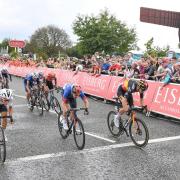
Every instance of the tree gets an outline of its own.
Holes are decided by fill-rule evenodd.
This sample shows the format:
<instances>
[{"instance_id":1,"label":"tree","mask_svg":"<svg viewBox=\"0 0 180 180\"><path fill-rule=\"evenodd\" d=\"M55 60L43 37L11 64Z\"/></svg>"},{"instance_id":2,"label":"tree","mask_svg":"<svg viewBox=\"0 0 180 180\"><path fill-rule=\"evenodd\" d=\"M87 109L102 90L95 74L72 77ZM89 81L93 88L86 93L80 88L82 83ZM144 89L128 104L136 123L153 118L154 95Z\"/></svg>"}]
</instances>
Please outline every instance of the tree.
<instances>
[{"instance_id":1,"label":"tree","mask_svg":"<svg viewBox=\"0 0 180 180\"><path fill-rule=\"evenodd\" d=\"M162 57L166 56L168 49L169 51L169 46L165 47L166 48L161 48L157 46L153 46L154 41L153 36L152 38L148 40L145 44L146 49L145 52L145 57L147 54L152 56L153 57Z\"/></svg>"},{"instance_id":2,"label":"tree","mask_svg":"<svg viewBox=\"0 0 180 180\"><path fill-rule=\"evenodd\" d=\"M30 51L34 53L40 54L44 53L45 54L49 57L54 56L58 56L59 51L65 51L66 48L71 47L71 42L68 35L67 34L64 30L52 25L48 25L50 26L40 28L34 32L30 39L30 43L28 44L27 44ZM27 51L27 48L26 49Z\"/></svg>"},{"instance_id":3,"label":"tree","mask_svg":"<svg viewBox=\"0 0 180 180\"><path fill-rule=\"evenodd\" d=\"M14 48L13 47L9 47L9 43L10 39L6 38L5 39L4 38L0 44L0 50L2 48L6 49L8 45L8 53L10 53L14 51Z\"/></svg>"},{"instance_id":4,"label":"tree","mask_svg":"<svg viewBox=\"0 0 180 180\"><path fill-rule=\"evenodd\" d=\"M74 23L73 24L73 29L75 34L79 37L77 45L77 48L80 52L80 54L88 54L88 53L92 54L97 51L100 52L104 51L106 53L111 53L116 52L120 53L125 52L133 48L130 48L136 44L136 33L134 28L130 29L123 23L119 20L117 20L115 16L109 14L107 10L105 10L96 17L92 16L78 16Z\"/></svg>"}]
</instances>

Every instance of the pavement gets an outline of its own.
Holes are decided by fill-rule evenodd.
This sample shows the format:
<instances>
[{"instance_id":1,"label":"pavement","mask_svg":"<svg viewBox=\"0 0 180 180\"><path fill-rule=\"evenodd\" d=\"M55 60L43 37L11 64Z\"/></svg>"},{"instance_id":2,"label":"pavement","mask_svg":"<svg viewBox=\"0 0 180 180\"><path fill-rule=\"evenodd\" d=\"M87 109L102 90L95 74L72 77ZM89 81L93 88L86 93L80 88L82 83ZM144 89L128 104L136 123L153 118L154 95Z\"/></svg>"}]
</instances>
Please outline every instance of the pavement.
<instances>
[{"instance_id":1,"label":"pavement","mask_svg":"<svg viewBox=\"0 0 180 180\"><path fill-rule=\"evenodd\" d=\"M83 112L78 112L78 117L82 120L86 134L86 142L84 150L77 150L72 134L66 139L62 139L59 133L57 122L57 116L53 111L49 112L45 111L43 117L39 116L36 109L32 112L27 108L23 83L21 78L14 77L10 85L14 92L14 116L15 122L13 125L9 124L5 132L8 139L7 146L7 158L5 163L0 165L0 180L46 180L73 179L84 180L88 179L117 180L121 179L126 180L152 180L150 179L176 180L180 180L180 124L168 120L170 119L161 119L154 117L146 117L142 114L137 115L144 120L149 130L150 139L148 145L144 148L137 148L125 134L117 138L112 137L107 126L107 116L108 112L114 109L113 104L109 104L89 98L90 106L90 115L84 116ZM78 107L82 107L82 101L78 98ZM61 101L60 94L56 94L57 98Z\"/></svg>"}]
</instances>

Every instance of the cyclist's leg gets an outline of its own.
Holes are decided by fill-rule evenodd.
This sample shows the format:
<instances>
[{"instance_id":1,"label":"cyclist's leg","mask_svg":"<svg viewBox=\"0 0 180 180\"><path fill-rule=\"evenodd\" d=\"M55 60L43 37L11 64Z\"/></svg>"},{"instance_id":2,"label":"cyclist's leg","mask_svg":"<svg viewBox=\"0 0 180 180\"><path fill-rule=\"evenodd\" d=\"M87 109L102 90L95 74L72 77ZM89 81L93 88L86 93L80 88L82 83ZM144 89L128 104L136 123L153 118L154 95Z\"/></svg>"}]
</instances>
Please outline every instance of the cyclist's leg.
<instances>
[{"instance_id":1,"label":"cyclist's leg","mask_svg":"<svg viewBox=\"0 0 180 180\"><path fill-rule=\"evenodd\" d=\"M77 102L75 98L72 98L72 100L71 98L69 102L70 108L77 108ZM70 116L71 121L73 118L74 120L74 111L71 111Z\"/></svg>"},{"instance_id":2,"label":"cyclist's leg","mask_svg":"<svg viewBox=\"0 0 180 180\"><path fill-rule=\"evenodd\" d=\"M14 121L13 118L12 114L13 116L13 106L12 99L9 103L8 113L10 117L11 115L10 122L11 123L15 122Z\"/></svg>"},{"instance_id":3,"label":"cyclist's leg","mask_svg":"<svg viewBox=\"0 0 180 180\"><path fill-rule=\"evenodd\" d=\"M46 91L48 97L49 91L50 90L54 89L53 88L53 83L51 81L47 81L46 79L46 89L45 87Z\"/></svg>"},{"instance_id":4,"label":"cyclist's leg","mask_svg":"<svg viewBox=\"0 0 180 180\"><path fill-rule=\"evenodd\" d=\"M7 114L7 108L4 104L0 104L0 112L3 118L2 117L1 125L4 130L6 129L7 123L7 116L6 118Z\"/></svg>"}]
</instances>

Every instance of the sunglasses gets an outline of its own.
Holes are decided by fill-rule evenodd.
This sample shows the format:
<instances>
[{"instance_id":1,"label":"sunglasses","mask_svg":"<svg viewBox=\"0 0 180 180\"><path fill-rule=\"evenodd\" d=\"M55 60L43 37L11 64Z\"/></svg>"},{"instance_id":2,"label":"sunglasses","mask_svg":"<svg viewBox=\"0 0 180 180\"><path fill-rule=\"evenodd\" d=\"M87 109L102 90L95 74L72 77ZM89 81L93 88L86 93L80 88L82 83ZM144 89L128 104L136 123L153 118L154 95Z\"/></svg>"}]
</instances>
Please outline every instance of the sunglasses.
<instances>
[{"instance_id":1,"label":"sunglasses","mask_svg":"<svg viewBox=\"0 0 180 180\"><path fill-rule=\"evenodd\" d=\"M10 101L6 99L3 101L8 102Z\"/></svg>"}]
</instances>

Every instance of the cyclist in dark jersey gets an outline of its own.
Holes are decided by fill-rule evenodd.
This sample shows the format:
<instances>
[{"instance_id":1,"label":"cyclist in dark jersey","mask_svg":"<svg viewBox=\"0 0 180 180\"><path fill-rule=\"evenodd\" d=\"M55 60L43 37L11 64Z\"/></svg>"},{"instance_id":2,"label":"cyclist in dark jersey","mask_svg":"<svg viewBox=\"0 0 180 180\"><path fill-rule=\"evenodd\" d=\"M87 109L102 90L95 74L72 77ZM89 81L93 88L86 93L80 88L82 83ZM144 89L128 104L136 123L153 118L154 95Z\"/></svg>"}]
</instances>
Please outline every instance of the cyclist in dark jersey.
<instances>
[{"instance_id":1,"label":"cyclist in dark jersey","mask_svg":"<svg viewBox=\"0 0 180 180\"><path fill-rule=\"evenodd\" d=\"M119 121L120 117L123 113L128 111L129 107L131 107L135 104L133 102L133 98L132 94L136 92L139 92L140 96L140 104L143 108L144 104L143 100L144 94L144 90L145 92L148 88L148 83L144 80L137 80L127 79L118 87L117 94L117 95L122 104L122 108L119 109L119 113L114 119L115 126L119 127Z\"/></svg>"}]
</instances>

